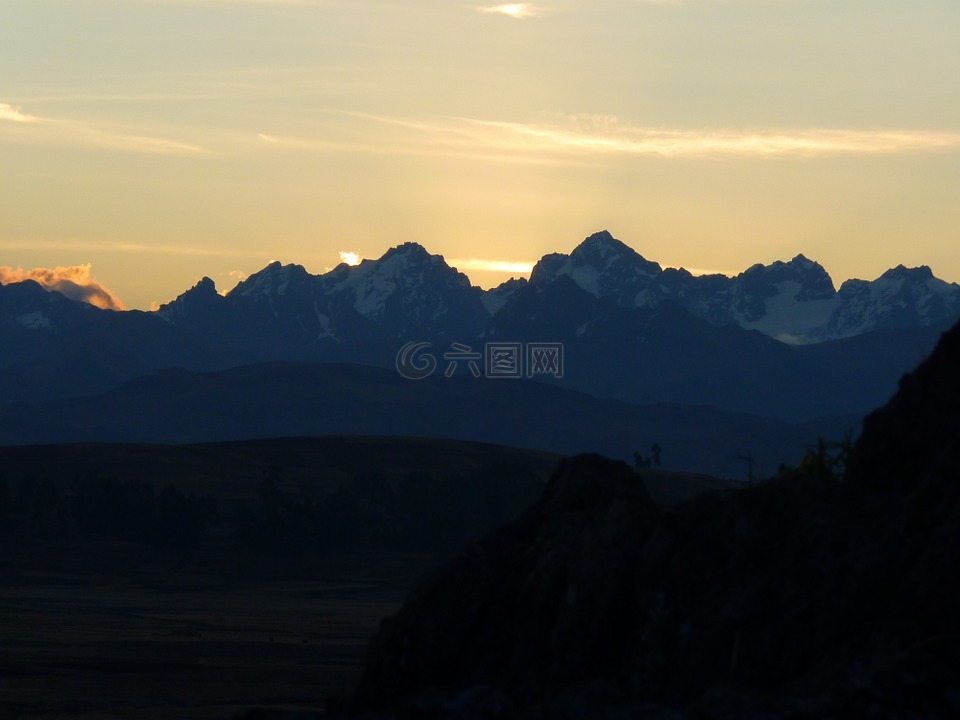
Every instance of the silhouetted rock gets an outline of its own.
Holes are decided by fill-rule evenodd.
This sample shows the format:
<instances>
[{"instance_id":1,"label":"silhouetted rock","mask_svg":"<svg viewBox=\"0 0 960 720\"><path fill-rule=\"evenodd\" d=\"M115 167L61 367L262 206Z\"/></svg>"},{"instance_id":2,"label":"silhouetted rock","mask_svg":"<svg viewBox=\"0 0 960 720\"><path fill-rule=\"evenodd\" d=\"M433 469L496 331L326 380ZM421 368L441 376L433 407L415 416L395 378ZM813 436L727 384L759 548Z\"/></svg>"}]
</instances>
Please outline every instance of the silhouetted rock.
<instances>
[{"instance_id":1,"label":"silhouetted rock","mask_svg":"<svg viewBox=\"0 0 960 720\"><path fill-rule=\"evenodd\" d=\"M621 627L632 595L627 570L652 529L655 507L637 475L625 465L588 454L563 463L552 478L540 503L520 520L497 531L471 548L468 554L416 588L401 613L386 622L373 644L361 695L370 706L386 706L422 687L453 688L495 687L516 699L547 697L559 688L620 666L628 649Z\"/></svg>"},{"instance_id":2,"label":"silhouetted rock","mask_svg":"<svg viewBox=\"0 0 960 720\"><path fill-rule=\"evenodd\" d=\"M941 718L960 713L960 438L960 326L947 333L929 361L905 379L890 406L872 415L856 450L850 478L787 476L747 489L704 497L657 512L637 475L626 466L594 456L579 456L560 465L539 504L421 584L398 614L384 623L370 646L366 672L354 698L354 709L403 717L468 718L592 718L599 717L728 718Z\"/></svg>"},{"instance_id":3,"label":"silhouetted rock","mask_svg":"<svg viewBox=\"0 0 960 720\"><path fill-rule=\"evenodd\" d=\"M939 478L952 472L957 482L956 473L960 467L960 324L943 335L935 351L927 361L900 381L899 390L887 405L870 414L864 421L865 434L858 444L854 462L857 474L862 482L877 485L909 486L922 481L933 475Z\"/></svg>"}]
</instances>

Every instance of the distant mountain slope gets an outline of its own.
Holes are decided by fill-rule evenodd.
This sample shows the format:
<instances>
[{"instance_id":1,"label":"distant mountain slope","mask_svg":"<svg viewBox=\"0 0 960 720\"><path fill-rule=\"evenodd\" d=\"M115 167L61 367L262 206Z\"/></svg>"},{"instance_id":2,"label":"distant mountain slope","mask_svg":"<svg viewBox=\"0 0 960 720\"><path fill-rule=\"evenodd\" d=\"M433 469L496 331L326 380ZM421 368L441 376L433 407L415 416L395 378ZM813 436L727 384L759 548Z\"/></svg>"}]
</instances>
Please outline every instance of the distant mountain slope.
<instances>
[{"instance_id":1,"label":"distant mountain slope","mask_svg":"<svg viewBox=\"0 0 960 720\"><path fill-rule=\"evenodd\" d=\"M109 389L124 381L171 366L186 365L200 369L214 368L229 362L228 355L202 335L187 328L172 326L154 313L135 311L120 312L99 309L85 303L71 300L57 292L49 292L33 281L0 286L0 404L22 401L80 396Z\"/></svg>"},{"instance_id":2,"label":"distant mountain slope","mask_svg":"<svg viewBox=\"0 0 960 720\"><path fill-rule=\"evenodd\" d=\"M756 472L774 473L780 463L796 463L816 438L815 431L771 420L709 408L668 405L641 407L601 400L544 383L465 378L432 378L417 382L402 379L393 371L352 365L287 363L254 365L209 374L172 370L132 381L102 395L79 400L45 402L0 408L0 444L103 442L163 443L194 443L256 438L328 435L409 436L478 441L565 454L591 450L632 461L635 450L647 456L654 442L662 446L662 461L666 468L743 479L748 469L743 458L748 452L756 459Z\"/></svg>"},{"instance_id":3,"label":"distant mountain slope","mask_svg":"<svg viewBox=\"0 0 960 720\"><path fill-rule=\"evenodd\" d=\"M562 276L542 289L533 283L518 289L492 321L483 341L536 341L546 339L564 343L565 375L562 383L593 395L643 404L662 402L714 405L721 408L796 421L828 415L856 413L881 405L894 393L899 377L924 359L945 327L915 327L870 333L832 342L794 347L733 324L718 326L697 318L667 299L654 308L625 307L593 296L566 276Z\"/></svg>"}]
</instances>

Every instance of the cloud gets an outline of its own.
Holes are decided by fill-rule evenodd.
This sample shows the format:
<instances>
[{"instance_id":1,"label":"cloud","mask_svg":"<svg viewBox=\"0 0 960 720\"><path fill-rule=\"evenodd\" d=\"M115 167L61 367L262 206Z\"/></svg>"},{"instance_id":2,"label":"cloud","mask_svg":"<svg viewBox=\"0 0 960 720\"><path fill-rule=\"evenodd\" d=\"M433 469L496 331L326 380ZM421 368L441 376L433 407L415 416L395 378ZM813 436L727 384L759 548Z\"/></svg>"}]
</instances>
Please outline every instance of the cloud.
<instances>
[{"instance_id":1,"label":"cloud","mask_svg":"<svg viewBox=\"0 0 960 720\"><path fill-rule=\"evenodd\" d=\"M712 155L766 156L846 154L887 154L960 150L960 133L904 130L832 129L809 129L721 130L705 129L683 130L638 127L623 124L614 116L568 116L553 124L532 124L464 119L490 131L489 142L512 143L518 148L533 151L560 151L601 155L695 156Z\"/></svg>"},{"instance_id":2,"label":"cloud","mask_svg":"<svg viewBox=\"0 0 960 720\"><path fill-rule=\"evenodd\" d=\"M331 0L123 0L129 3L145 4L194 5L257 5L280 6L326 7L337 6L346 6L346 3L338 2L331 2Z\"/></svg>"},{"instance_id":3,"label":"cloud","mask_svg":"<svg viewBox=\"0 0 960 720\"><path fill-rule=\"evenodd\" d=\"M8 121L18 123L32 123L37 121L38 119L32 116L24 114L20 108L4 103L0 103L0 121Z\"/></svg>"},{"instance_id":4,"label":"cloud","mask_svg":"<svg viewBox=\"0 0 960 720\"><path fill-rule=\"evenodd\" d=\"M488 260L473 258L466 259L453 259L449 261L450 265L462 271L467 270L489 271L498 272L527 274L531 272L534 266L535 262L520 262L508 261Z\"/></svg>"},{"instance_id":5,"label":"cloud","mask_svg":"<svg viewBox=\"0 0 960 720\"><path fill-rule=\"evenodd\" d=\"M7 266L0 266L0 284L4 285L29 280L33 280L49 291L58 291L70 299L87 303L103 309L116 310L125 310L124 306L120 299L111 291L94 279L91 272L91 264L69 267L41 268L25 271L19 267L15 269Z\"/></svg>"},{"instance_id":6,"label":"cloud","mask_svg":"<svg viewBox=\"0 0 960 720\"><path fill-rule=\"evenodd\" d=\"M33 141L31 142L106 147L130 152L160 154L205 154L207 150L195 144L167 138L131 133L123 129L114 128L101 124L50 117L40 117L26 114L18 107L5 103L0 103L0 141L8 130L16 142Z\"/></svg>"},{"instance_id":7,"label":"cloud","mask_svg":"<svg viewBox=\"0 0 960 720\"><path fill-rule=\"evenodd\" d=\"M203 154L208 151L197 145L163 138L96 131L92 131L89 136L93 144L133 152L153 154Z\"/></svg>"},{"instance_id":8,"label":"cloud","mask_svg":"<svg viewBox=\"0 0 960 720\"><path fill-rule=\"evenodd\" d=\"M543 10L533 5L525 3L519 3L515 4L505 4L494 6L479 6L475 8L478 12L489 14L501 14L516 19L524 19L534 17L538 17L544 14Z\"/></svg>"},{"instance_id":9,"label":"cloud","mask_svg":"<svg viewBox=\"0 0 960 720\"><path fill-rule=\"evenodd\" d=\"M120 242L56 240L51 241L31 240L20 240L6 241L0 240L0 250L40 250L63 249L86 251L104 251L145 254L203 256L224 257L261 257L260 251L247 252L224 248Z\"/></svg>"},{"instance_id":10,"label":"cloud","mask_svg":"<svg viewBox=\"0 0 960 720\"><path fill-rule=\"evenodd\" d=\"M424 121L357 113L343 113L357 119L393 127L395 131L390 137L372 133L366 146L360 143L345 150L403 154L437 155L516 163L590 164L608 157L706 157L773 158L818 157L841 155L885 155L960 151L960 133L903 129L810 128L718 129L709 128L681 129L635 126L623 122L614 115L552 115L538 123L511 122L458 117L444 117Z\"/></svg>"}]
</instances>

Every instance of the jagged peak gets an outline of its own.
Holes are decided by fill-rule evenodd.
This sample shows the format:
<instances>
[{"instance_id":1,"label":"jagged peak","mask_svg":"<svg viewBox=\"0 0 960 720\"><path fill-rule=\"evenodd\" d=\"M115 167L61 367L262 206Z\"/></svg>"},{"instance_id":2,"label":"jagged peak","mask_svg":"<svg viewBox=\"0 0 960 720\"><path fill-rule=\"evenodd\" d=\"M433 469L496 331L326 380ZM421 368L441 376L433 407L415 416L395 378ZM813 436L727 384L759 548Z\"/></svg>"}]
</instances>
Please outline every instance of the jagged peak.
<instances>
[{"instance_id":1,"label":"jagged peak","mask_svg":"<svg viewBox=\"0 0 960 720\"><path fill-rule=\"evenodd\" d=\"M607 230L602 230L587 237L571 252L570 257L575 262L579 261L595 266L600 265L605 266L618 259L623 258L628 259L636 264L641 264L652 271L655 266L657 273L661 270L659 264L645 259L631 247L616 238Z\"/></svg>"},{"instance_id":2,"label":"jagged peak","mask_svg":"<svg viewBox=\"0 0 960 720\"><path fill-rule=\"evenodd\" d=\"M416 242L408 241L389 249L380 257L378 262L384 261L396 256L399 256L422 260L436 257L442 259L442 256L434 256L423 246Z\"/></svg>"},{"instance_id":3,"label":"jagged peak","mask_svg":"<svg viewBox=\"0 0 960 720\"><path fill-rule=\"evenodd\" d=\"M760 263L754 264L738 276L745 279L758 277L767 278L775 282L784 279L791 279L798 280L806 284L811 282L820 285L825 289L828 284L833 289L833 282L825 268L819 263L800 253L788 261L777 260L767 265Z\"/></svg>"},{"instance_id":4,"label":"jagged peak","mask_svg":"<svg viewBox=\"0 0 960 720\"><path fill-rule=\"evenodd\" d=\"M895 267L887 270L880 277L884 279L909 279L922 281L934 278L932 270L929 266L923 265L913 268L909 268L900 263Z\"/></svg>"},{"instance_id":5,"label":"jagged peak","mask_svg":"<svg viewBox=\"0 0 960 720\"><path fill-rule=\"evenodd\" d=\"M192 291L201 292L205 294L217 294L217 288L214 280L207 276L203 276L191 290Z\"/></svg>"},{"instance_id":6,"label":"jagged peak","mask_svg":"<svg viewBox=\"0 0 960 720\"><path fill-rule=\"evenodd\" d=\"M266 291L281 294L285 292L291 280L300 280L314 277L301 264L290 264L284 265L279 261L273 261L263 269L251 275L229 292L228 296L248 296Z\"/></svg>"},{"instance_id":7,"label":"jagged peak","mask_svg":"<svg viewBox=\"0 0 960 720\"><path fill-rule=\"evenodd\" d=\"M183 313L188 312L187 308L197 307L199 305L205 305L211 301L221 299L214 282L209 276L204 276L190 289L181 294L174 300L159 307L157 311L160 316L171 322L175 322Z\"/></svg>"},{"instance_id":8,"label":"jagged peak","mask_svg":"<svg viewBox=\"0 0 960 720\"><path fill-rule=\"evenodd\" d=\"M243 281L240 285L248 284L253 280L295 274L309 274L302 265L292 263L284 265L279 261L273 261L259 271L251 275Z\"/></svg>"},{"instance_id":9,"label":"jagged peak","mask_svg":"<svg viewBox=\"0 0 960 720\"><path fill-rule=\"evenodd\" d=\"M785 264L790 266L807 269L818 269L823 270L823 267L817 262L808 258L802 253L799 253Z\"/></svg>"},{"instance_id":10,"label":"jagged peak","mask_svg":"<svg viewBox=\"0 0 960 720\"><path fill-rule=\"evenodd\" d=\"M592 234L583 240L578 247L587 246L610 247L626 246L620 241L615 238L608 230L605 229Z\"/></svg>"},{"instance_id":11,"label":"jagged peak","mask_svg":"<svg viewBox=\"0 0 960 720\"><path fill-rule=\"evenodd\" d=\"M511 278L488 290L483 291L486 293L494 293L515 290L528 284L528 279L521 277L511 277Z\"/></svg>"}]
</instances>

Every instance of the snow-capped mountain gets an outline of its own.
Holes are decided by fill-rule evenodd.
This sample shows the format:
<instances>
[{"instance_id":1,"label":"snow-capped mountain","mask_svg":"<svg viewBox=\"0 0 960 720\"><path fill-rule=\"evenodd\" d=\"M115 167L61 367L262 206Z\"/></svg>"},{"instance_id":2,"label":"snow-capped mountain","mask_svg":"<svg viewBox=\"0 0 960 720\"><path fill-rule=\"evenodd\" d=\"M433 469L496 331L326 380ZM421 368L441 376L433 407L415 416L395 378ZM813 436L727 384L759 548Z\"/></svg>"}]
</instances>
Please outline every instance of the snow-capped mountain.
<instances>
[{"instance_id":1,"label":"snow-capped mountain","mask_svg":"<svg viewBox=\"0 0 960 720\"><path fill-rule=\"evenodd\" d=\"M843 283L837 295L837 303L824 326L813 332L811 337L821 340L858 335L875 330L914 326L927 326L960 316L960 285L943 281L933 276L932 270L926 266L910 269L900 265L871 282L852 279Z\"/></svg>"},{"instance_id":2,"label":"snow-capped mountain","mask_svg":"<svg viewBox=\"0 0 960 720\"><path fill-rule=\"evenodd\" d=\"M466 275L447 265L442 256L429 254L420 244L406 243L389 250L378 260L364 260L357 266L340 265L323 278L324 294L328 299L347 298L356 312L381 327L391 327L402 333L417 329L445 335L453 331L476 330L485 322L487 315L482 302L482 291L472 285Z\"/></svg>"},{"instance_id":3,"label":"snow-capped mountain","mask_svg":"<svg viewBox=\"0 0 960 720\"><path fill-rule=\"evenodd\" d=\"M836 292L832 279L822 266L800 254L787 262L777 261L769 265L756 264L733 278L720 275L695 276L683 269L662 269L604 230L585 239L570 255L548 254L535 266L529 283L541 289L565 275L589 294L627 307L656 308L665 300L675 302L697 317L715 325L736 324L792 344L812 343L853 336L873 330L935 325L960 316L960 286L935 279L927 266L910 270L899 266L873 281L849 280ZM492 306L499 312L504 303Z\"/></svg>"},{"instance_id":4,"label":"snow-capped mountain","mask_svg":"<svg viewBox=\"0 0 960 720\"><path fill-rule=\"evenodd\" d=\"M0 391L6 399L88 393L166 366L203 370L274 361L344 362L393 367L399 349L410 341L431 343L438 358L456 342L482 352L488 342L559 342L568 354L563 383L592 395L638 403L663 402L703 403L738 411L794 419L862 411L887 399L900 376L923 358L944 328L960 316L960 287L934 278L929 268L894 268L875 281L847 281L837 292L824 268L800 254L789 261L753 266L737 276L695 276L683 269L663 269L605 231L587 238L569 254L548 254L535 266L530 280L513 280L486 292L471 285L467 277L419 245L407 243L354 267L344 264L317 276L298 265L271 263L222 296L208 277L154 313L103 311L26 282L0 287Z\"/></svg>"},{"instance_id":5,"label":"snow-capped mountain","mask_svg":"<svg viewBox=\"0 0 960 720\"><path fill-rule=\"evenodd\" d=\"M0 326L17 331L53 331L61 326L83 321L98 314L99 309L89 304L75 302L58 292L49 292L38 283L32 280L26 280L22 282L0 285ZM14 350L9 346L5 348L0 348L0 352Z\"/></svg>"},{"instance_id":6,"label":"snow-capped mountain","mask_svg":"<svg viewBox=\"0 0 960 720\"><path fill-rule=\"evenodd\" d=\"M471 285L467 277L416 243L407 243L387 251L381 258L350 266L342 264L322 275L311 275L302 266L274 263L248 278L222 299L208 279L158 311L172 324L205 325L204 332L216 331L216 324L259 318L274 336L280 327L289 339L303 334L313 341L336 342L359 338L398 337L412 333L433 337L477 335L514 301L517 291L527 286L540 293L564 277L594 297L624 308L656 309L666 302L675 303L696 317L717 326L735 324L791 344L807 344L854 336L873 330L933 326L960 316L960 285L936 279L929 268L894 268L873 281L847 280L838 291L824 267L800 254L790 260L754 265L736 276L711 275L695 276L684 269L662 268L603 230L588 237L569 254L554 253L544 256L534 267L529 281L512 280L485 292Z\"/></svg>"},{"instance_id":7,"label":"snow-capped mountain","mask_svg":"<svg viewBox=\"0 0 960 720\"><path fill-rule=\"evenodd\" d=\"M328 357L322 349L346 343L395 340L406 336L440 337L478 333L489 317L480 289L471 285L467 277L416 243L406 243L389 250L378 260L365 260L356 266L341 264L325 274L313 275L300 265L273 263L246 279L223 297L218 295L212 281L206 278L185 294L159 309L159 315L174 325L187 324L203 331L233 337L246 325L245 335L268 339L273 345L290 349L297 357ZM328 352L339 353L342 348L331 348Z\"/></svg>"},{"instance_id":8,"label":"snow-capped mountain","mask_svg":"<svg viewBox=\"0 0 960 720\"><path fill-rule=\"evenodd\" d=\"M569 256L557 253L544 256L532 270L530 282L536 287L545 287L561 276L569 276L575 283L595 297L612 300L619 305L642 307L647 304L646 290L663 271L658 263L648 261L631 248L615 238L608 231L601 231L590 236L577 246Z\"/></svg>"},{"instance_id":9,"label":"snow-capped mountain","mask_svg":"<svg viewBox=\"0 0 960 720\"><path fill-rule=\"evenodd\" d=\"M170 366L212 367L220 362L203 339L192 336L153 313L105 310L45 288L32 279L0 286L0 404L70 398L105 390L134 377Z\"/></svg>"}]
</instances>

